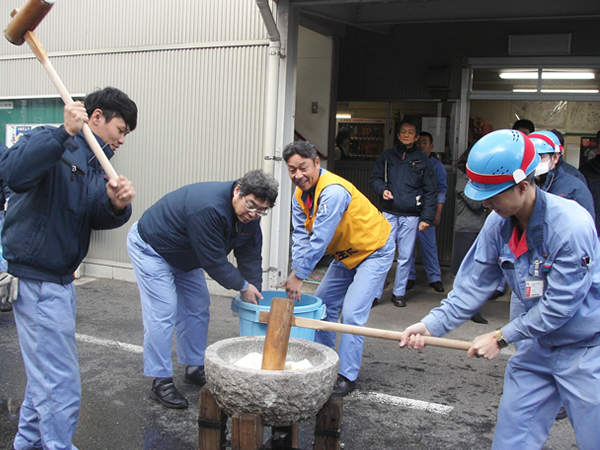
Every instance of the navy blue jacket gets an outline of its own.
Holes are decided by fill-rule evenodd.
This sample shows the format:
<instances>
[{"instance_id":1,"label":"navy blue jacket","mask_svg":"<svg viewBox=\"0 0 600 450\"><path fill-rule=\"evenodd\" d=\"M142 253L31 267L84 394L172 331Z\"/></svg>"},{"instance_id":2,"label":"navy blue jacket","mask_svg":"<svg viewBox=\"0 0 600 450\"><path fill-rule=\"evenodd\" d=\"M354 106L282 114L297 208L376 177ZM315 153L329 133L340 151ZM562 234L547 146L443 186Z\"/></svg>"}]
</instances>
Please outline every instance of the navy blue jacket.
<instances>
[{"instance_id":1,"label":"navy blue jacket","mask_svg":"<svg viewBox=\"0 0 600 450\"><path fill-rule=\"evenodd\" d=\"M566 163L562 157L560 157L556 167L561 168L567 173L577 178L585 184L586 180L585 176L581 173L582 172L570 164Z\"/></svg>"},{"instance_id":2,"label":"navy blue jacket","mask_svg":"<svg viewBox=\"0 0 600 450\"><path fill-rule=\"evenodd\" d=\"M432 224L437 209L438 197L436 175L429 157L420 151L414 146L409 148L398 142L394 147L383 152L376 161L370 180L371 186L380 197L386 189L391 191L394 197L392 200L381 200L382 211L399 216L420 216L420 221Z\"/></svg>"},{"instance_id":3,"label":"navy blue jacket","mask_svg":"<svg viewBox=\"0 0 600 450\"><path fill-rule=\"evenodd\" d=\"M543 191L568 199L575 201L585 208L595 221L594 201L591 194L586 184L574 176L564 171L563 167L557 167L547 173L543 183L540 187Z\"/></svg>"},{"instance_id":4,"label":"navy blue jacket","mask_svg":"<svg viewBox=\"0 0 600 450\"><path fill-rule=\"evenodd\" d=\"M4 211L5 202L9 198L11 193L12 193L8 187L0 177L0 200L1 204L0 207L0 211ZM5 145L0 143L0 158L5 153L9 150L8 149Z\"/></svg>"},{"instance_id":5,"label":"navy blue jacket","mask_svg":"<svg viewBox=\"0 0 600 450\"><path fill-rule=\"evenodd\" d=\"M262 234L259 220L243 223L239 221L232 204L235 182L203 182L185 186L166 195L144 212L138 223L138 230L142 238L161 256L170 264L179 270L186 271L202 268L216 281L227 289L241 290L246 280L260 290L262 285ZM239 270L227 260L227 256L233 249Z\"/></svg>"},{"instance_id":6,"label":"navy blue jacket","mask_svg":"<svg viewBox=\"0 0 600 450\"><path fill-rule=\"evenodd\" d=\"M591 193L594 202L594 206L596 213L596 227L598 232L600 233L600 157L596 155L595 157L582 165L581 164L579 171L584 175L588 187Z\"/></svg>"},{"instance_id":7,"label":"navy blue jacket","mask_svg":"<svg viewBox=\"0 0 600 450\"><path fill-rule=\"evenodd\" d=\"M8 262L8 272L17 277L68 285L74 278L73 274L88 252L91 231L116 228L126 223L131 215L131 204L117 216L114 212L106 191L107 180L104 172L81 133L72 138L63 127L44 126L36 128L24 135L0 157L0 177L13 192L7 209L2 235L5 258ZM97 138L108 159L114 154L108 145Z\"/></svg>"}]
</instances>

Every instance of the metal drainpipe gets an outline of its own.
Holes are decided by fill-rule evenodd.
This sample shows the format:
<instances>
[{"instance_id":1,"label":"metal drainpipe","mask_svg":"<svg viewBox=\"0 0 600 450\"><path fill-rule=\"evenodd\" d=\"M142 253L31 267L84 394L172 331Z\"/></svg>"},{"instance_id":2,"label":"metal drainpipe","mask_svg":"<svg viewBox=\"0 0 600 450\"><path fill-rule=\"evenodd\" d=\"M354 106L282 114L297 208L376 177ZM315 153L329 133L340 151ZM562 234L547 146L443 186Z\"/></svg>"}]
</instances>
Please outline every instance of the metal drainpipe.
<instances>
[{"instance_id":1,"label":"metal drainpipe","mask_svg":"<svg viewBox=\"0 0 600 450\"><path fill-rule=\"evenodd\" d=\"M276 138L276 127L279 81L279 70L281 54L281 38L267 0L255 0L260 12L269 36L270 43L267 76L267 90L265 124L265 140L264 155L262 167L265 172L274 176L281 185L281 180L275 173L274 162L281 156L276 156L275 142ZM275 220L279 215L279 211L273 211L267 218L262 220L263 236L263 254L267 258L268 283L267 288L276 287L277 281L277 268L271 262L277 260L276 249L271 246L272 235L271 231Z\"/></svg>"}]
</instances>

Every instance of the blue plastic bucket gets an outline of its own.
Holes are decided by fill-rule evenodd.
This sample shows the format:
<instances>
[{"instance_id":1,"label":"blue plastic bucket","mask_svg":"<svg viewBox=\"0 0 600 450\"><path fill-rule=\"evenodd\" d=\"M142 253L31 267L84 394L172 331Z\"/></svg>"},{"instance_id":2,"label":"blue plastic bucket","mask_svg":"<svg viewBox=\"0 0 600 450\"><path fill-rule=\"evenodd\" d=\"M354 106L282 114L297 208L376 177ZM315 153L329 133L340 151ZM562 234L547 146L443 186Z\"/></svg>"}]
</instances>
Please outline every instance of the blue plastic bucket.
<instances>
[{"instance_id":1,"label":"blue plastic bucket","mask_svg":"<svg viewBox=\"0 0 600 450\"><path fill-rule=\"evenodd\" d=\"M239 314L240 336L266 336L267 324L259 322L259 315L260 311L269 311L271 304L272 298L286 298L285 291L261 291L264 299L259 301L258 305L251 304L243 301L239 295L232 299L231 310ZM322 303L321 299L313 295L307 294L303 294L300 302L296 302L293 315L299 317L319 320L324 318L326 306ZM315 337L315 330L295 327L291 327L290 337L300 338L307 340L314 341Z\"/></svg>"}]
</instances>

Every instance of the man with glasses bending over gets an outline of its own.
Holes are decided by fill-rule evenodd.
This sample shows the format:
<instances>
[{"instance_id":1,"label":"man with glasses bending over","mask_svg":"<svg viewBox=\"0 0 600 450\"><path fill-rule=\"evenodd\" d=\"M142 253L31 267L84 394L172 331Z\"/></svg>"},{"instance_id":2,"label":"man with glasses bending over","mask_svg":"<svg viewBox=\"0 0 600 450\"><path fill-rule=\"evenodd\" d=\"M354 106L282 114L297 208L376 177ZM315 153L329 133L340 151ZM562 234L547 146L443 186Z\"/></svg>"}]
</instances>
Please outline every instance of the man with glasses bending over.
<instances>
[{"instance_id":1,"label":"man with glasses bending over","mask_svg":"<svg viewBox=\"0 0 600 450\"><path fill-rule=\"evenodd\" d=\"M166 195L147 210L131 228L128 238L128 250L140 291L144 328L144 375L154 378L149 396L167 408L186 409L189 403L174 385L171 356L173 327L175 328L178 362L187 365L182 379L185 383L201 386L205 384L204 359L208 330L210 297L205 278L204 272L225 288L240 291L243 301L255 304L261 299L262 271L262 236L259 219L273 207L278 194L278 183L274 178L259 170L249 172L237 181L223 182L202 182L185 186ZM237 261L237 268L227 260L227 255L233 250Z\"/></svg>"}]
</instances>

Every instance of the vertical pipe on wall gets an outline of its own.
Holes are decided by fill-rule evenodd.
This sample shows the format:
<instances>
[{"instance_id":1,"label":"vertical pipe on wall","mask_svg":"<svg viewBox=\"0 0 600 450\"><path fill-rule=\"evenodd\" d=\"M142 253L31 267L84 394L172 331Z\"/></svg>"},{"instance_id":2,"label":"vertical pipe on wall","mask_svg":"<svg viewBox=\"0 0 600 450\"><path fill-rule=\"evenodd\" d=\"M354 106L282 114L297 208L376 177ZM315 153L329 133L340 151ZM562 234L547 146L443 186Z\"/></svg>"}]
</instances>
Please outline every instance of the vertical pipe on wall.
<instances>
[{"instance_id":1,"label":"vertical pipe on wall","mask_svg":"<svg viewBox=\"0 0 600 450\"><path fill-rule=\"evenodd\" d=\"M270 44L268 49L269 53L267 75L267 83L265 123L265 134L264 138L265 144L263 163L263 170L267 173L272 175L278 178L274 169L275 157L276 128L279 81L279 75L281 51L281 38L267 0L255 0L262 17L269 36ZM277 259L272 256L272 236L271 230L273 226L274 214L267 216L267 220L262 219L263 238L263 254L266 259L268 289L272 288L271 272L277 272L277 268L271 263ZM282 185L281 184L281 179L276 180Z\"/></svg>"}]
</instances>

